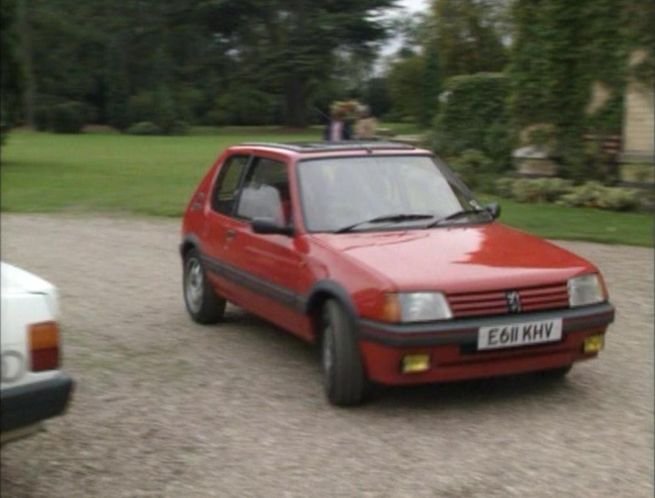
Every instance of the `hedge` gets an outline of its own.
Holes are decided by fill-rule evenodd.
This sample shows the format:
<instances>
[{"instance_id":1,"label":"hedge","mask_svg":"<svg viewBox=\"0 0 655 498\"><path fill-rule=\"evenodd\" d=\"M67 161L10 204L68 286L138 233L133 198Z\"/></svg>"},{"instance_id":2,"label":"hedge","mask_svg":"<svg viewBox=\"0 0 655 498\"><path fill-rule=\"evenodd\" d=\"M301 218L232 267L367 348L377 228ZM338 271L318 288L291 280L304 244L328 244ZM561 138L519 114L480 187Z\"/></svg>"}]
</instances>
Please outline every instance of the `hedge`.
<instances>
[{"instance_id":1,"label":"hedge","mask_svg":"<svg viewBox=\"0 0 655 498\"><path fill-rule=\"evenodd\" d=\"M446 80L441 98L440 111L435 121L434 132L434 146L437 153L447 156L458 155L467 150L478 150L491 159L494 170L499 171L509 167L511 150L509 122L506 103L509 95L509 83L507 77L498 73L477 73L477 74L456 76Z\"/></svg>"},{"instance_id":2,"label":"hedge","mask_svg":"<svg viewBox=\"0 0 655 498\"><path fill-rule=\"evenodd\" d=\"M617 187L609 187L595 181L589 181L575 187L572 181L558 178L524 179L501 178L495 181L496 193L502 197L515 199L520 202L532 203L537 202L552 202L571 207L587 207L618 211L629 211L648 206L648 199L639 190Z\"/></svg>"}]
</instances>

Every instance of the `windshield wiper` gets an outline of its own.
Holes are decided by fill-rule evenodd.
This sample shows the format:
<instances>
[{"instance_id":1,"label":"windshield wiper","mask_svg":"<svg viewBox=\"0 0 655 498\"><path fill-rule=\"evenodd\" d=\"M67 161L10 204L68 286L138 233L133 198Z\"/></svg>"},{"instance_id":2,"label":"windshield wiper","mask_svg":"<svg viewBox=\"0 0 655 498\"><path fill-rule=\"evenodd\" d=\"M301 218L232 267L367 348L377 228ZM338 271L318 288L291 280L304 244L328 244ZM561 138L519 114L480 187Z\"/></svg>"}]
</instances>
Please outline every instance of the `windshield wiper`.
<instances>
[{"instance_id":1,"label":"windshield wiper","mask_svg":"<svg viewBox=\"0 0 655 498\"><path fill-rule=\"evenodd\" d=\"M370 224L393 222L400 222L417 220L430 219L434 218L434 215L430 214L422 214L416 213L412 214L408 213L409 214L400 214L379 216L371 219L358 222L338 229L333 233L343 233L351 231L363 225Z\"/></svg>"},{"instance_id":2,"label":"windshield wiper","mask_svg":"<svg viewBox=\"0 0 655 498\"><path fill-rule=\"evenodd\" d=\"M475 214L486 213L490 218L491 214L485 209L466 209L457 211L445 217L439 219L433 222L429 223L426 227L427 228L435 227L445 222L453 220L458 218L467 216Z\"/></svg>"}]
</instances>

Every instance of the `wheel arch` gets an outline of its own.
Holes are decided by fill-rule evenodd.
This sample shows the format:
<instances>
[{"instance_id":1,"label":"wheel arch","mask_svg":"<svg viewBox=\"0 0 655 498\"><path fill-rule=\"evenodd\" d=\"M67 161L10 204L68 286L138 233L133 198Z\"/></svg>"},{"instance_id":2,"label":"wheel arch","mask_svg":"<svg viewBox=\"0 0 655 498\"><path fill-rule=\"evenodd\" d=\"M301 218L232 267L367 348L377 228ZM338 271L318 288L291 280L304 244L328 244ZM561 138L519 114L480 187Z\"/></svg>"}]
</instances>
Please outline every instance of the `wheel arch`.
<instances>
[{"instance_id":1,"label":"wheel arch","mask_svg":"<svg viewBox=\"0 0 655 498\"><path fill-rule=\"evenodd\" d=\"M321 280L314 285L311 290L305 306L305 312L310 318L314 335L314 341L319 344L322 332L321 321L321 311L325 302L332 298L340 303L355 325L356 324L358 315L356 308L348 292L338 283L332 280Z\"/></svg>"},{"instance_id":2,"label":"wheel arch","mask_svg":"<svg viewBox=\"0 0 655 498\"><path fill-rule=\"evenodd\" d=\"M184 261L184 259L190 250L195 249L200 250L200 243L198 238L194 234L190 234L185 236L180 244L179 248L180 252L180 255Z\"/></svg>"}]
</instances>

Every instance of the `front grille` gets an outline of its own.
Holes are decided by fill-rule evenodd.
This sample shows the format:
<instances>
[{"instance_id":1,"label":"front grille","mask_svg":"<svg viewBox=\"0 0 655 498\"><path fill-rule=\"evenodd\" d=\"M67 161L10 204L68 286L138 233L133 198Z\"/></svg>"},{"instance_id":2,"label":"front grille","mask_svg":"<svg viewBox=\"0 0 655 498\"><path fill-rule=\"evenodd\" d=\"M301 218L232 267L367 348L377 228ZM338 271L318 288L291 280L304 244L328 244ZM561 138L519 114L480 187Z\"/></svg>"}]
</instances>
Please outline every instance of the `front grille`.
<instances>
[{"instance_id":1,"label":"front grille","mask_svg":"<svg viewBox=\"0 0 655 498\"><path fill-rule=\"evenodd\" d=\"M543 310L566 308L569 306L569 302L567 284L563 283L549 286L523 289L519 291L523 312L529 312Z\"/></svg>"},{"instance_id":2,"label":"front grille","mask_svg":"<svg viewBox=\"0 0 655 498\"><path fill-rule=\"evenodd\" d=\"M447 298L454 318L462 318L478 316L489 316L506 314L510 313L507 296L508 292L517 291L520 299L522 313L565 308L569 306L567 287L566 283L552 285L480 292L455 294L449 294Z\"/></svg>"}]
</instances>

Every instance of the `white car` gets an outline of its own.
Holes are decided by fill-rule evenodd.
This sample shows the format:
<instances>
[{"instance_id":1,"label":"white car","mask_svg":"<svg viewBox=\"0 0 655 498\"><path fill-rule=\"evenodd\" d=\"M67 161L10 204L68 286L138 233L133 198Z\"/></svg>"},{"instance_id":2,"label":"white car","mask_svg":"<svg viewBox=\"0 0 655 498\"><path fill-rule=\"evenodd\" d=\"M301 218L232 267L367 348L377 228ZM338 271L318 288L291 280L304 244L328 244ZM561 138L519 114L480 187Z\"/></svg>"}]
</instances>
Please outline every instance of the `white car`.
<instances>
[{"instance_id":1,"label":"white car","mask_svg":"<svg viewBox=\"0 0 655 498\"><path fill-rule=\"evenodd\" d=\"M64 413L71 397L74 383L71 377L60 370L60 342L58 320L58 290L50 283L26 271L3 262L0 267L1 287L0 330L1 350L0 416L1 424L0 439L1 443L32 434L41 428L41 421Z\"/></svg>"}]
</instances>

